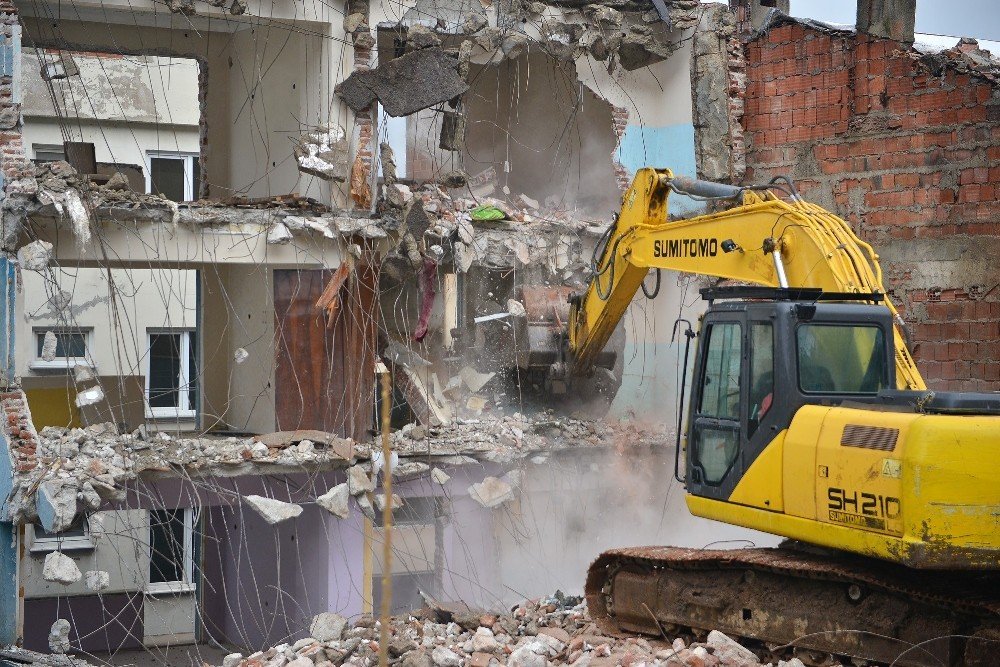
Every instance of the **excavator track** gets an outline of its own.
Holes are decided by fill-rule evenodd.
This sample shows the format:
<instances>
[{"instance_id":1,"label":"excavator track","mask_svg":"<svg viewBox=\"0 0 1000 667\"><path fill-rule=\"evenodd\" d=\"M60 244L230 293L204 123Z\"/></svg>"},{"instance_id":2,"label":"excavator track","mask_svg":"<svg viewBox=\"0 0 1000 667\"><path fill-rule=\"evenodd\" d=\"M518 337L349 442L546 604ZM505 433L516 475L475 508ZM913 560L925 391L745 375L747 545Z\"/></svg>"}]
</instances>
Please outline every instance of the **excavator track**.
<instances>
[{"instance_id":1,"label":"excavator track","mask_svg":"<svg viewBox=\"0 0 1000 667\"><path fill-rule=\"evenodd\" d=\"M996 572L919 571L847 554L812 553L784 547L775 549L706 550L668 547L636 547L608 551L600 555L587 572L586 594L591 614L603 632L666 635L684 628L698 631L719 630L735 637L755 640L763 646L853 658L856 664L876 663L925 666L996 665L1000 659L1000 577Z\"/></svg>"}]
</instances>

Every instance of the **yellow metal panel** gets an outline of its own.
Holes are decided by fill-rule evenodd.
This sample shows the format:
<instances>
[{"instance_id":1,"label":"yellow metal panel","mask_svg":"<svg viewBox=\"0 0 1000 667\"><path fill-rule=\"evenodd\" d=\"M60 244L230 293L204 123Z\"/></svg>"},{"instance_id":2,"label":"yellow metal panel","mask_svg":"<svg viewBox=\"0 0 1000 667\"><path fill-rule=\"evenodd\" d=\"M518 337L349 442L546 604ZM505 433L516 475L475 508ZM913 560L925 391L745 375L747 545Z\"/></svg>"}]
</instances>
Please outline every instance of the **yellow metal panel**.
<instances>
[{"instance_id":1,"label":"yellow metal panel","mask_svg":"<svg viewBox=\"0 0 1000 667\"><path fill-rule=\"evenodd\" d=\"M781 512L784 508L782 477L783 471L783 445L787 431L782 430L767 446L747 470L729 498L730 502Z\"/></svg>"},{"instance_id":2,"label":"yellow metal panel","mask_svg":"<svg viewBox=\"0 0 1000 667\"><path fill-rule=\"evenodd\" d=\"M817 447L816 503L819 510L817 518L822 522L852 525L860 529L903 535L903 519L901 462L904 456L907 432L911 424L921 417L915 413L902 413L837 407L830 409L824 421Z\"/></svg>"},{"instance_id":3,"label":"yellow metal panel","mask_svg":"<svg viewBox=\"0 0 1000 667\"><path fill-rule=\"evenodd\" d=\"M68 390L64 387L43 387L24 390L32 416L32 421L36 429L40 430L46 426L69 427L81 427L81 422L79 412L75 405L75 390Z\"/></svg>"},{"instance_id":4,"label":"yellow metal panel","mask_svg":"<svg viewBox=\"0 0 1000 667\"><path fill-rule=\"evenodd\" d=\"M783 447L782 483L784 504L788 513L808 519L815 519L816 515L815 479L817 474L816 461L816 442L829 408L817 406L804 406L797 411L785 436Z\"/></svg>"},{"instance_id":5,"label":"yellow metal panel","mask_svg":"<svg viewBox=\"0 0 1000 667\"><path fill-rule=\"evenodd\" d=\"M955 547L990 551L995 554L996 564L1000 568L1000 417L973 416L926 415L918 418L910 428L902 472L905 483L902 499L906 531L927 542L931 549Z\"/></svg>"}]
</instances>

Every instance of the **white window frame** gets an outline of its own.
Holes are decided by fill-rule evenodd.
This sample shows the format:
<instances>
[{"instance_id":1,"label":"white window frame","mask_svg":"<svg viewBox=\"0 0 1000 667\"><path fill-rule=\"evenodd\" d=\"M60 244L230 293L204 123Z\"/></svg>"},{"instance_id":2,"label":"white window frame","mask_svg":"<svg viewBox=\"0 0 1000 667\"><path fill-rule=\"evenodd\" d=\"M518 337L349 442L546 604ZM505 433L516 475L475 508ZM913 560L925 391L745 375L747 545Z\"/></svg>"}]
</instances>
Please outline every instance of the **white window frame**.
<instances>
[{"instance_id":1,"label":"white window frame","mask_svg":"<svg viewBox=\"0 0 1000 667\"><path fill-rule=\"evenodd\" d=\"M182 573L184 581L161 582L149 582L148 579L152 570L152 540L150 539L148 554L150 565L144 589L144 593L148 595L173 594L194 592L196 588L194 581L193 527L195 522L195 508L174 508L183 510L183 542L182 546L183 553ZM147 513L148 525L151 531L152 524L151 513Z\"/></svg>"},{"instance_id":2,"label":"white window frame","mask_svg":"<svg viewBox=\"0 0 1000 667\"><path fill-rule=\"evenodd\" d=\"M152 193L152 173L151 164L152 158L182 160L184 171L184 201L194 201L198 195L194 191L194 161L200 158L198 153L171 151L150 150L146 152L145 161L145 167L146 193Z\"/></svg>"},{"instance_id":3,"label":"white window frame","mask_svg":"<svg viewBox=\"0 0 1000 667\"><path fill-rule=\"evenodd\" d=\"M197 409L179 408L190 404L190 380L193 369L189 368L191 336L196 335L196 330L188 328L155 328L148 329L146 334L147 348L145 366L145 410L146 418L153 419L193 419L197 417ZM178 380L178 407L154 407L150 406L151 378L150 368L151 356L151 335L169 335L176 334L181 335L179 348L180 368Z\"/></svg>"},{"instance_id":4,"label":"white window frame","mask_svg":"<svg viewBox=\"0 0 1000 667\"><path fill-rule=\"evenodd\" d=\"M93 329L88 327L32 327L33 358L29 363L29 370L57 370L74 369L79 366L94 367L91 357L93 338ZM39 336L44 336L47 331L52 331L55 335L67 333L79 333L84 335L85 357L56 357L51 362L37 356L37 345Z\"/></svg>"},{"instance_id":5,"label":"white window frame","mask_svg":"<svg viewBox=\"0 0 1000 667\"><path fill-rule=\"evenodd\" d=\"M49 536L39 536L36 527L32 525L32 539L30 553L47 553L55 551L73 551L92 550L96 548L87 517L82 518L83 535L77 535L67 536L59 534L53 534Z\"/></svg>"},{"instance_id":6,"label":"white window frame","mask_svg":"<svg viewBox=\"0 0 1000 667\"><path fill-rule=\"evenodd\" d=\"M65 147L61 144L32 144L32 149L34 157L37 161L39 152L60 153L63 155L63 160L65 160Z\"/></svg>"}]
</instances>

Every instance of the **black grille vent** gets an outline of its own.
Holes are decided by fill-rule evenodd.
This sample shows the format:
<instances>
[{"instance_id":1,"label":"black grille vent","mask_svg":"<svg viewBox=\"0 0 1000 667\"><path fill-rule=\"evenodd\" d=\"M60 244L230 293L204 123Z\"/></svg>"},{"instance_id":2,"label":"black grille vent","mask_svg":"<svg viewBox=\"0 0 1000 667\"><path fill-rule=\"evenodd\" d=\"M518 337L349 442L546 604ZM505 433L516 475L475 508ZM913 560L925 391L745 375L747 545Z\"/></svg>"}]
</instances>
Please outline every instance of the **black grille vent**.
<instances>
[{"instance_id":1,"label":"black grille vent","mask_svg":"<svg viewBox=\"0 0 1000 667\"><path fill-rule=\"evenodd\" d=\"M841 445L846 446L872 449L884 451L890 451L894 450L899 434L899 430L895 428L855 425L845 425L841 440Z\"/></svg>"}]
</instances>

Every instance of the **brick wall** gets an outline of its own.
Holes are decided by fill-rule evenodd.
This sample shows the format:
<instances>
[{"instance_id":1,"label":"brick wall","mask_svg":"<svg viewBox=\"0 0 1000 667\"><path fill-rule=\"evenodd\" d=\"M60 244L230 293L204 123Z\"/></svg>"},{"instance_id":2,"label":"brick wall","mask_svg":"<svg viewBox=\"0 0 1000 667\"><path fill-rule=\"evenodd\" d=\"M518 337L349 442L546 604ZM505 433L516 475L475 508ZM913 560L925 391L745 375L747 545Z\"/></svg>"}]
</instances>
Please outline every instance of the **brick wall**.
<instances>
[{"instance_id":1,"label":"brick wall","mask_svg":"<svg viewBox=\"0 0 1000 667\"><path fill-rule=\"evenodd\" d=\"M937 58L938 68L904 44L846 33L822 32L795 23L774 28L747 45L747 86L744 123L748 147L746 181L760 182L778 174L793 175L805 197L842 215L881 256L886 285L910 325L915 357L931 389L1000 390L1000 263L996 258L1000 248L1000 95L991 80L964 67L957 51L951 59Z\"/></svg>"},{"instance_id":2,"label":"brick wall","mask_svg":"<svg viewBox=\"0 0 1000 667\"><path fill-rule=\"evenodd\" d=\"M22 143L20 116L20 99L15 99L15 84L14 80L15 64L20 60L20 28L16 8L10 0L0 0L0 172L0 188L5 180L17 178L24 164L24 151Z\"/></svg>"}]
</instances>

